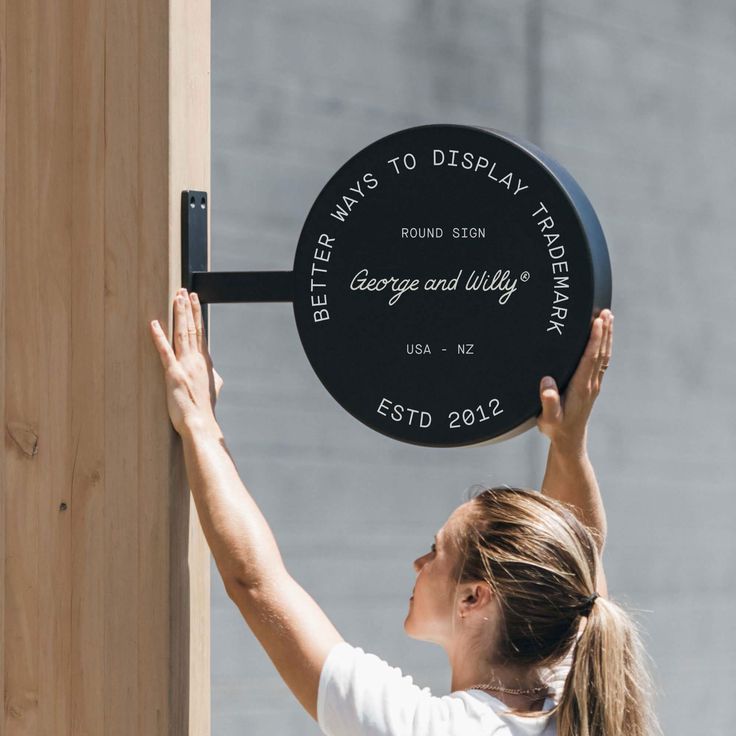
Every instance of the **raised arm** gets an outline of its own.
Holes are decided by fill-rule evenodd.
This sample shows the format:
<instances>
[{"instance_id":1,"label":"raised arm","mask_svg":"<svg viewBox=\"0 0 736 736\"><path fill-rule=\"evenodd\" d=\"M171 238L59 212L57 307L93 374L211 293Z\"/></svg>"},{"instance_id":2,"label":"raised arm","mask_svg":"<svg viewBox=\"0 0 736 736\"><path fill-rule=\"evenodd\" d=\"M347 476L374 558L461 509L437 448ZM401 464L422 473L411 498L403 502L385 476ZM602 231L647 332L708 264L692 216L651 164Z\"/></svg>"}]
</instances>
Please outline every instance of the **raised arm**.
<instances>
[{"instance_id":1,"label":"raised arm","mask_svg":"<svg viewBox=\"0 0 736 736\"><path fill-rule=\"evenodd\" d=\"M544 494L571 505L582 522L592 529L597 538L599 555L602 555L607 533L605 509L595 474L587 453L587 425L594 401L599 394L604 373L611 357L613 333L613 315L607 308L594 320L586 350L562 398L552 377L546 376L541 380L540 389L543 410L538 419L538 427L550 440L547 465L541 489ZM598 575L598 593L607 594L605 576L601 565Z\"/></svg>"},{"instance_id":2,"label":"raised arm","mask_svg":"<svg viewBox=\"0 0 736 736\"><path fill-rule=\"evenodd\" d=\"M575 449L561 448L552 441L549 446L547 463L541 489L542 493L575 507L579 519L596 533L599 553L603 550L607 533L606 517L602 499L593 467L588 456L585 444Z\"/></svg>"},{"instance_id":3,"label":"raised arm","mask_svg":"<svg viewBox=\"0 0 736 736\"><path fill-rule=\"evenodd\" d=\"M310 715L317 720L317 692L322 666L332 646L344 640L315 601L288 573L269 525L240 478L214 414L217 382L202 328L201 310L196 297L182 290L183 300L176 299L174 311L174 352L158 322L151 322L151 333L165 369L168 411L173 425L182 438L187 477L202 528L227 591L287 685Z\"/></svg>"},{"instance_id":4,"label":"raised arm","mask_svg":"<svg viewBox=\"0 0 736 736\"><path fill-rule=\"evenodd\" d=\"M202 526L228 594L289 688L311 716L317 721L317 696L321 670L331 647L344 639L316 602L287 571L269 525L241 480L218 425L193 423L186 426L182 434L187 475Z\"/></svg>"}]
</instances>

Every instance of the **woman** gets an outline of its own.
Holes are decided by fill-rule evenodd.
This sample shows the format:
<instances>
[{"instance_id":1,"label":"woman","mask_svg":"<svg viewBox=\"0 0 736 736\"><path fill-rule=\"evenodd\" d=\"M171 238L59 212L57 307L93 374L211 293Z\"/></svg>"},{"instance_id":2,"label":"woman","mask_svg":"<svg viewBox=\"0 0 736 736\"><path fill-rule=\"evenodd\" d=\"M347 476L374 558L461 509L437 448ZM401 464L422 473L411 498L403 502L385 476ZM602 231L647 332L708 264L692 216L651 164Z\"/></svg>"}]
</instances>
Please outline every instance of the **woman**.
<instances>
[{"instance_id":1,"label":"woman","mask_svg":"<svg viewBox=\"0 0 736 736\"><path fill-rule=\"evenodd\" d=\"M374 655L346 643L320 608L286 570L270 528L239 477L215 417L214 406L223 381L214 370L203 335L201 311L196 295L180 290L174 302L174 349L157 322L151 322L151 335L164 366L169 416L183 442L187 475L203 529L227 591L296 698L329 736L531 734L570 736L649 736L659 730L651 708L650 684L636 627L624 610L608 598L601 559L606 533L605 515L595 476L586 453L587 421L611 355L613 314L606 309L593 322L589 342L562 401L553 378L544 377L540 383L541 413L537 425L551 440L542 493L507 487L485 489L457 508L439 531L430 551L413 562L417 577L404 628L410 637L437 643L446 650L452 669L451 694L437 697Z\"/></svg>"}]
</instances>

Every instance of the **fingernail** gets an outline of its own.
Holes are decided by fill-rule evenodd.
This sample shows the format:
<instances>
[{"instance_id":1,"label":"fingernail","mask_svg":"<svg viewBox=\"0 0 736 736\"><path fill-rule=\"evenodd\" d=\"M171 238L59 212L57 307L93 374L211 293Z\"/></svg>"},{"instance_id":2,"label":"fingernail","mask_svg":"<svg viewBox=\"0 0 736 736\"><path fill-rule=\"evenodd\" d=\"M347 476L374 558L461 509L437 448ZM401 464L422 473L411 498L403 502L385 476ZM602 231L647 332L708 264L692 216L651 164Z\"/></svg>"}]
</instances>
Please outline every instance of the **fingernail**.
<instances>
[{"instance_id":1,"label":"fingernail","mask_svg":"<svg viewBox=\"0 0 736 736\"><path fill-rule=\"evenodd\" d=\"M193 292L191 296L192 296L193 301L197 302L198 301L198 297L196 293Z\"/></svg>"},{"instance_id":2,"label":"fingernail","mask_svg":"<svg viewBox=\"0 0 736 736\"><path fill-rule=\"evenodd\" d=\"M542 387L545 388L550 388L554 386L554 379L548 376L545 376L542 380Z\"/></svg>"}]
</instances>

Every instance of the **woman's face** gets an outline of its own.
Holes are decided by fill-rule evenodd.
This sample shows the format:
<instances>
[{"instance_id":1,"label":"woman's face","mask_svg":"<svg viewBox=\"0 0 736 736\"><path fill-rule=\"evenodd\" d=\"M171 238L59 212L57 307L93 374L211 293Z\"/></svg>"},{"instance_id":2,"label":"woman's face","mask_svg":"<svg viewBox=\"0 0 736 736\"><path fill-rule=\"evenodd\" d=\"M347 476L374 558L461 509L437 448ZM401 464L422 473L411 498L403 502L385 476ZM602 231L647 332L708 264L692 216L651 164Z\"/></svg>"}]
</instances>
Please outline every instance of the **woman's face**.
<instances>
[{"instance_id":1,"label":"woman's face","mask_svg":"<svg viewBox=\"0 0 736 736\"><path fill-rule=\"evenodd\" d=\"M413 565L417 575L412 597L409 602L409 611L404 623L405 632L412 638L443 644L451 639L454 631L456 611L455 606L456 581L454 577L459 554L452 540L452 534L463 521L465 509L463 505L454 511L437 534L428 552L415 560Z\"/></svg>"}]
</instances>

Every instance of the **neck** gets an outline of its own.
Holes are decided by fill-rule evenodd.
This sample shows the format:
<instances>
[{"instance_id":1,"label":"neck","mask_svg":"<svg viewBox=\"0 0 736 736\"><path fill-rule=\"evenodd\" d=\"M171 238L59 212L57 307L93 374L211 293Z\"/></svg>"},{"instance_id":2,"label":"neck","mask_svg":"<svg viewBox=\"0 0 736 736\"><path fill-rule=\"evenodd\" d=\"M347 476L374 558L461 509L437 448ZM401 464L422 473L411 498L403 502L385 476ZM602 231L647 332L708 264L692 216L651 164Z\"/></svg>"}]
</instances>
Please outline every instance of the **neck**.
<instances>
[{"instance_id":1,"label":"neck","mask_svg":"<svg viewBox=\"0 0 736 736\"><path fill-rule=\"evenodd\" d=\"M469 689L479 684L489 683L493 686L516 689L529 689L546 685L541 680L535 667L493 663L492 657L487 660L479 660L477 656L477 646L470 646L469 642L457 642L455 646L447 651L452 672L451 691ZM488 689L494 696L499 693Z\"/></svg>"}]
</instances>

